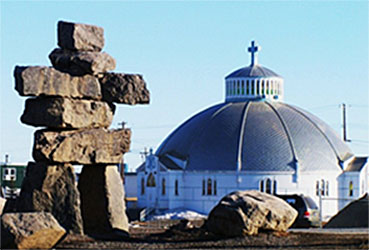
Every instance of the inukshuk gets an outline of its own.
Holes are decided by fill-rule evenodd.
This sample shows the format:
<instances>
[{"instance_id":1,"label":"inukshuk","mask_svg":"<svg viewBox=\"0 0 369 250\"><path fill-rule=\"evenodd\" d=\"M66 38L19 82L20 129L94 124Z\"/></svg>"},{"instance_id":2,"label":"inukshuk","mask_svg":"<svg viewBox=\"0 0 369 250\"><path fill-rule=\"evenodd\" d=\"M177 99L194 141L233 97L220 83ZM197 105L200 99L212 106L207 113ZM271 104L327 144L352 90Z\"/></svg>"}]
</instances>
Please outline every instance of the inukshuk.
<instances>
[{"instance_id":1,"label":"inukshuk","mask_svg":"<svg viewBox=\"0 0 369 250\"><path fill-rule=\"evenodd\" d=\"M144 104L149 102L149 94L142 76L134 74L108 73L115 68L115 59L106 53L101 51L104 45L104 33L103 28L91 25L72 23L60 21L58 25L58 48L54 49L49 56L53 67L40 66L16 67L14 71L16 89L21 96L35 96L26 100L24 113L21 117L22 122L29 125L46 128L36 131L34 136L33 157L35 162L29 162L17 206L17 211L42 211L51 212L61 225L68 231L79 234L86 233L94 235L107 235L111 233L128 232L128 222L125 211L123 183L117 170L117 164L122 161L123 154L129 150L131 130L127 129L108 129L112 122L115 107L113 103L132 104ZM83 165L77 188L73 165Z\"/></svg>"}]
</instances>

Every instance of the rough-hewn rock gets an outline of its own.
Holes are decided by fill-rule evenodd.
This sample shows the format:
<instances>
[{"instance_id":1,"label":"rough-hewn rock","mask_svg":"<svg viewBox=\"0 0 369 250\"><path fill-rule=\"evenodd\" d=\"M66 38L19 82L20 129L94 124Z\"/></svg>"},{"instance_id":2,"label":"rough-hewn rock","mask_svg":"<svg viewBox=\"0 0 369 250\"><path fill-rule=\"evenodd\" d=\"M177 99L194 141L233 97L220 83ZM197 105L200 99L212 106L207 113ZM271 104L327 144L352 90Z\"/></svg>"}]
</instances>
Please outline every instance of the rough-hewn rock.
<instances>
[{"instance_id":1,"label":"rough-hewn rock","mask_svg":"<svg viewBox=\"0 0 369 250\"><path fill-rule=\"evenodd\" d=\"M87 129L85 130L59 131L45 130L40 130L35 132L35 135L33 151L33 156L36 161L43 162L61 162L79 164L116 164L121 162L123 154L129 150L131 130L127 129L110 130L104 129Z\"/></svg>"},{"instance_id":2,"label":"rough-hewn rock","mask_svg":"<svg viewBox=\"0 0 369 250\"><path fill-rule=\"evenodd\" d=\"M96 166L91 165L89 166L84 166L81 173L78 185L81 195L81 208L84 225L84 229L86 233L104 238L107 235L116 234L120 233L128 235L128 219L125 211L124 188L119 172L117 170L117 166L95 165ZM93 180L93 185L91 185L91 180Z\"/></svg>"},{"instance_id":3,"label":"rough-hewn rock","mask_svg":"<svg viewBox=\"0 0 369 250\"><path fill-rule=\"evenodd\" d=\"M38 97L36 98L31 98L26 100L24 113L21 117L21 122L34 126L44 126L52 128L82 128L105 127L110 127L113 117L114 105L113 109L108 103L99 101L74 99L58 97Z\"/></svg>"},{"instance_id":4,"label":"rough-hewn rock","mask_svg":"<svg viewBox=\"0 0 369 250\"><path fill-rule=\"evenodd\" d=\"M28 164L25 178L22 184L21 192L17 202L17 211L24 212L39 212L43 211L52 213L53 215L65 229L71 232L79 234L83 234L82 217L81 218L79 191L76 186L75 176L73 167L69 164L49 165L41 163L37 163L29 162Z\"/></svg>"},{"instance_id":5,"label":"rough-hewn rock","mask_svg":"<svg viewBox=\"0 0 369 250\"><path fill-rule=\"evenodd\" d=\"M50 249L64 236L65 232L64 228L62 228L54 217L50 213L40 212L35 213L8 213L3 215L1 221L1 241L2 249L14 248L21 249Z\"/></svg>"},{"instance_id":6,"label":"rough-hewn rock","mask_svg":"<svg viewBox=\"0 0 369 250\"><path fill-rule=\"evenodd\" d=\"M101 51L104 46L104 29L100 27L92 25L59 21L58 24L58 44L61 48L75 50L97 51Z\"/></svg>"},{"instance_id":7,"label":"rough-hewn rock","mask_svg":"<svg viewBox=\"0 0 369 250\"><path fill-rule=\"evenodd\" d=\"M283 200L275 196L260 192L255 190L249 191L240 191L231 193L222 198L220 202L213 208L208 217L207 226L208 230L216 234L228 236L239 236L244 234L253 235L257 234L259 229L281 231L286 231L293 223L298 213L296 210Z\"/></svg>"},{"instance_id":8,"label":"rough-hewn rock","mask_svg":"<svg viewBox=\"0 0 369 250\"><path fill-rule=\"evenodd\" d=\"M77 98L82 98L100 100L101 98L101 91L98 79L90 75L86 75L82 77L74 77L66 73L61 72L51 67L36 66L24 67L16 66L14 71L15 83L15 88L21 96L38 96L42 95L51 96L57 96Z\"/></svg>"},{"instance_id":9,"label":"rough-hewn rock","mask_svg":"<svg viewBox=\"0 0 369 250\"><path fill-rule=\"evenodd\" d=\"M104 52L100 53L98 52L86 51L73 51L64 49L60 49L56 48L50 53L49 57L54 67L59 70L70 74L79 76L87 74L91 74L96 75L100 73L104 73L115 69L116 63L115 59L108 54Z\"/></svg>"},{"instance_id":10,"label":"rough-hewn rock","mask_svg":"<svg viewBox=\"0 0 369 250\"><path fill-rule=\"evenodd\" d=\"M2 214L6 203L6 199L0 197L0 216Z\"/></svg>"},{"instance_id":11,"label":"rough-hewn rock","mask_svg":"<svg viewBox=\"0 0 369 250\"><path fill-rule=\"evenodd\" d=\"M136 104L144 104L149 103L150 98L150 94L143 79L142 75L134 74L110 73L105 73L100 79L103 96L103 100L110 102L129 104L133 105Z\"/></svg>"}]
</instances>

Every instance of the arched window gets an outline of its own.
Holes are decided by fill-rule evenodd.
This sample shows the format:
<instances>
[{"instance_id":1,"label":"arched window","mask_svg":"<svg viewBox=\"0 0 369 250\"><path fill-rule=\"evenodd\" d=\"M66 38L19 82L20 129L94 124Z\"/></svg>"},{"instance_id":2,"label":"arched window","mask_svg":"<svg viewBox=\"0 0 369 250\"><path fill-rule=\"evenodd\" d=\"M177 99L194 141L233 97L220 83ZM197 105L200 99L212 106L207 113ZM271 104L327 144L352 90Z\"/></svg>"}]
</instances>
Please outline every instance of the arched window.
<instances>
[{"instance_id":1,"label":"arched window","mask_svg":"<svg viewBox=\"0 0 369 250\"><path fill-rule=\"evenodd\" d=\"M252 80L251 83L251 94L254 95L255 95L255 89L254 80Z\"/></svg>"},{"instance_id":2,"label":"arched window","mask_svg":"<svg viewBox=\"0 0 369 250\"><path fill-rule=\"evenodd\" d=\"M210 178L207 180L207 195L211 195L212 193L212 182Z\"/></svg>"},{"instance_id":3,"label":"arched window","mask_svg":"<svg viewBox=\"0 0 369 250\"><path fill-rule=\"evenodd\" d=\"M255 82L256 86L256 95L257 95L261 94L259 92L260 86L259 85L259 81L256 80Z\"/></svg>"},{"instance_id":4,"label":"arched window","mask_svg":"<svg viewBox=\"0 0 369 250\"><path fill-rule=\"evenodd\" d=\"M178 180L175 180L175 194L177 197L179 193L178 190Z\"/></svg>"},{"instance_id":5,"label":"arched window","mask_svg":"<svg viewBox=\"0 0 369 250\"><path fill-rule=\"evenodd\" d=\"M271 87L270 86L271 91L271 95L275 94L274 93L274 81L270 81Z\"/></svg>"},{"instance_id":6,"label":"arched window","mask_svg":"<svg viewBox=\"0 0 369 250\"><path fill-rule=\"evenodd\" d=\"M329 183L327 180L326 182L325 186L326 184L325 189L325 195L328 196L329 194Z\"/></svg>"},{"instance_id":7,"label":"arched window","mask_svg":"<svg viewBox=\"0 0 369 250\"><path fill-rule=\"evenodd\" d=\"M277 192L277 184L276 180L273 180L273 194L276 194Z\"/></svg>"},{"instance_id":8,"label":"arched window","mask_svg":"<svg viewBox=\"0 0 369 250\"><path fill-rule=\"evenodd\" d=\"M349 196L352 197L353 195L353 183L354 182L350 181L349 186Z\"/></svg>"},{"instance_id":9,"label":"arched window","mask_svg":"<svg viewBox=\"0 0 369 250\"><path fill-rule=\"evenodd\" d=\"M272 184L270 179L268 178L266 181L266 189L265 187L266 193L271 194L271 187L272 189L271 184Z\"/></svg>"},{"instance_id":10,"label":"arched window","mask_svg":"<svg viewBox=\"0 0 369 250\"><path fill-rule=\"evenodd\" d=\"M214 185L213 183L214 189L214 195L217 195L217 182L218 181L214 180Z\"/></svg>"},{"instance_id":11,"label":"arched window","mask_svg":"<svg viewBox=\"0 0 369 250\"><path fill-rule=\"evenodd\" d=\"M269 81L266 81L266 94L269 95Z\"/></svg>"},{"instance_id":12,"label":"arched window","mask_svg":"<svg viewBox=\"0 0 369 250\"><path fill-rule=\"evenodd\" d=\"M143 177L141 179L141 195L144 195L145 193L145 181Z\"/></svg>"},{"instance_id":13,"label":"arched window","mask_svg":"<svg viewBox=\"0 0 369 250\"><path fill-rule=\"evenodd\" d=\"M249 95L250 93L250 86L249 85L250 83L248 79L246 82L246 95Z\"/></svg>"},{"instance_id":14,"label":"arched window","mask_svg":"<svg viewBox=\"0 0 369 250\"><path fill-rule=\"evenodd\" d=\"M156 187L156 184L154 175L151 173L150 173L147 179L147 187Z\"/></svg>"},{"instance_id":15,"label":"arched window","mask_svg":"<svg viewBox=\"0 0 369 250\"><path fill-rule=\"evenodd\" d=\"M320 189L319 191L320 187L320 182L318 181L316 181L316 195L319 196L319 195Z\"/></svg>"},{"instance_id":16,"label":"arched window","mask_svg":"<svg viewBox=\"0 0 369 250\"><path fill-rule=\"evenodd\" d=\"M264 180L261 180L260 183L259 190L262 192L264 192Z\"/></svg>"},{"instance_id":17,"label":"arched window","mask_svg":"<svg viewBox=\"0 0 369 250\"><path fill-rule=\"evenodd\" d=\"M241 82L241 94L244 95L245 93L245 85L244 87L245 83L243 79Z\"/></svg>"},{"instance_id":18,"label":"arched window","mask_svg":"<svg viewBox=\"0 0 369 250\"><path fill-rule=\"evenodd\" d=\"M162 195L165 195L166 191L166 182L164 177L162 180Z\"/></svg>"},{"instance_id":19,"label":"arched window","mask_svg":"<svg viewBox=\"0 0 369 250\"><path fill-rule=\"evenodd\" d=\"M321 180L321 195L324 196L325 192L325 181L323 180Z\"/></svg>"},{"instance_id":20,"label":"arched window","mask_svg":"<svg viewBox=\"0 0 369 250\"><path fill-rule=\"evenodd\" d=\"M203 195L207 194L205 192L205 181L203 178L202 183L202 195Z\"/></svg>"}]
</instances>

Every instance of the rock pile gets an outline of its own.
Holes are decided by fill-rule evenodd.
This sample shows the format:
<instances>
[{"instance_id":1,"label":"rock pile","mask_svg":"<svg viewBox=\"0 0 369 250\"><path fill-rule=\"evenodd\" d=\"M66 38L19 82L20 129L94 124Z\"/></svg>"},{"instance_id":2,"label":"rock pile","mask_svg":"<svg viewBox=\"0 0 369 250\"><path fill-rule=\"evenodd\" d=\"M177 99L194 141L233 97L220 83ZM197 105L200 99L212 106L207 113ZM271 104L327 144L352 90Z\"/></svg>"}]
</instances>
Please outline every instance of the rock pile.
<instances>
[{"instance_id":1,"label":"rock pile","mask_svg":"<svg viewBox=\"0 0 369 250\"><path fill-rule=\"evenodd\" d=\"M87 233L97 235L102 234L106 235L118 231L128 233L128 222L125 211L123 183L115 166L122 161L123 154L129 150L131 130L127 129L108 129L112 122L115 107L114 103L131 104L144 104L149 102L149 94L142 76L138 75L107 72L115 69L116 60L106 53L101 51L104 45L104 29L97 26L59 21L58 26L58 48L54 49L49 56L53 67L35 66L16 66L14 71L15 88L21 96L33 96L26 100L25 109L20 121L26 124L44 128L35 132L34 138L33 155L35 162L30 162L27 167L27 172L17 204L17 212L50 212L67 231L79 234ZM73 164L84 165L78 187L76 185Z\"/></svg>"}]
</instances>

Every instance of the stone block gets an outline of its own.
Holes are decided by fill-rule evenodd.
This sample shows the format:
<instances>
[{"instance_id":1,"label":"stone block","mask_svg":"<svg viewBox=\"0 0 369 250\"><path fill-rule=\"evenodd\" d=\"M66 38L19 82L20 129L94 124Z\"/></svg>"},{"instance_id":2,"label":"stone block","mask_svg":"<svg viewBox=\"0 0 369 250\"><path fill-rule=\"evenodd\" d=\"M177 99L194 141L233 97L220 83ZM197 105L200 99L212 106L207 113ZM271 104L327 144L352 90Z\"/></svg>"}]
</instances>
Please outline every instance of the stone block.
<instances>
[{"instance_id":1,"label":"stone block","mask_svg":"<svg viewBox=\"0 0 369 250\"><path fill-rule=\"evenodd\" d=\"M104 46L104 29L100 27L93 25L84 24L67 22L63 21L58 21L58 44L61 48L66 49L76 50L93 51L101 51Z\"/></svg>"},{"instance_id":2,"label":"stone block","mask_svg":"<svg viewBox=\"0 0 369 250\"><path fill-rule=\"evenodd\" d=\"M36 213L8 213L3 215L1 219L1 243L2 249L16 248L19 249L51 249L65 234L64 228L60 226L56 219L49 213L43 212L38 212Z\"/></svg>"},{"instance_id":3,"label":"stone block","mask_svg":"<svg viewBox=\"0 0 369 250\"><path fill-rule=\"evenodd\" d=\"M29 162L27 168L25 177L23 181L20 195L18 198L16 207L18 212L50 212L67 231L77 234L83 234L83 229L80 205L80 199L79 192L76 185L76 181L73 166L69 164L58 164L50 165L42 163L37 163Z\"/></svg>"},{"instance_id":4,"label":"stone block","mask_svg":"<svg viewBox=\"0 0 369 250\"><path fill-rule=\"evenodd\" d=\"M231 193L223 197L215 207L210 211L206 225L209 231L219 235L227 236L256 235L260 229L266 230L285 231L292 225L298 214L296 210L285 201L275 196L254 190L248 191L239 191Z\"/></svg>"},{"instance_id":5,"label":"stone block","mask_svg":"<svg viewBox=\"0 0 369 250\"><path fill-rule=\"evenodd\" d=\"M65 131L39 130L35 132L35 136L33 150L33 157L36 161L43 162L61 162L77 164L117 164L121 162L124 153L128 151L130 146L130 141L131 131L128 129L109 130L101 128L99 129L90 129Z\"/></svg>"},{"instance_id":6,"label":"stone block","mask_svg":"<svg viewBox=\"0 0 369 250\"><path fill-rule=\"evenodd\" d=\"M87 75L80 77L74 77L50 67L36 66L24 67L16 66L14 71L15 83L15 88L21 96L56 96L78 98L82 98L100 100L101 98L101 90L99 80L93 76Z\"/></svg>"},{"instance_id":7,"label":"stone block","mask_svg":"<svg viewBox=\"0 0 369 250\"><path fill-rule=\"evenodd\" d=\"M123 236L128 234L128 219L126 214L126 210L124 198L124 186L120 175L117 169L117 166L112 165L108 166L104 165L91 165L87 166L84 166L81 173L78 185L81 195L81 208L85 232L96 237L105 238L111 238L119 233ZM91 184L91 180L93 180L93 185Z\"/></svg>"},{"instance_id":8,"label":"stone block","mask_svg":"<svg viewBox=\"0 0 369 250\"><path fill-rule=\"evenodd\" d=\"M110 106L108 103L99 101L74 99L58 97L38 97L36 98L31 98L26 100L24 113L21 117L21 122L33 126L44 126L52 128L82 128L105 127L110 127L113 117L114 106Z\"/></svg>"},{"instance_id":9,"label":"stone block","mask_svg":"<svg viewBox=\"0 0 369 250\"><path fill-rule=\"evenodd\" d=\"M89 74L96 75L100 73L104 73L115 69L116 63L115 59L108 54L104 52L100 53L91 51L75 51L63 49L55 49L50 53L49 57L54 67L59 70L70 74L79 76Z\"/></svg>"},{"instance_id":10,"label":"stone block","mask_svg":"<svg viewBox=\"0 0 369 250\"><path fill-rule=\"evenodd\" d=\"M141 75L135 74L109 73L105 73L100 79L101 86L104 100L110 102L120 103L133 105L136 104L145 104L149 103L150 98L150 94L147 88L146 89L146 84Z\"/></svg>"}]
</instances>

